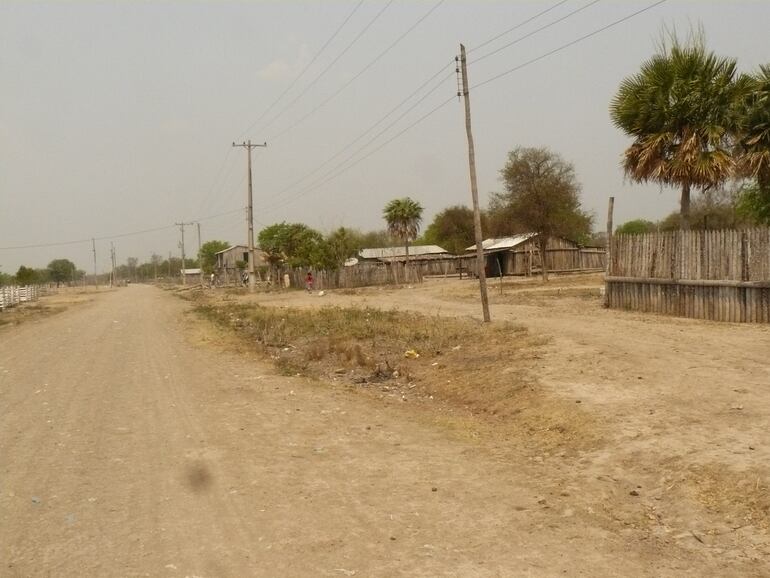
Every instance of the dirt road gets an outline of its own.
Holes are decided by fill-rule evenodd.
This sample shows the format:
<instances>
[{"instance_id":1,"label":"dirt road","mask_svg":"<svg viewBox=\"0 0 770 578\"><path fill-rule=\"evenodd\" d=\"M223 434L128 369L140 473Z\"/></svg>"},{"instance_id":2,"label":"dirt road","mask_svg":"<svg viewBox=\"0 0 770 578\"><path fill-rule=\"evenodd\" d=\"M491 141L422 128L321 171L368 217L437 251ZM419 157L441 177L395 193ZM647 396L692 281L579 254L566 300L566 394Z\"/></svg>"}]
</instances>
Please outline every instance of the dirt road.
<instances>
[{"instance_id":1,"label":"dirt road","mask_svg":"<svg viewBox=\"0 0 770 578\"><path fill-rule=\"evenodd\" d=\"M185 315L188 305L152 287L132 286L50 318L0 332L0 576L168 576L231 577L266 576L600 576L763 575L757 560L700 556L674 543L667 547L593 523L590 513L543 495L537 465L515 459L515 448L501 453L427 425L405 411L380 405L302 379L279 377L263 363L197 343L195 323Z\"/></svg>"}]
</instances>

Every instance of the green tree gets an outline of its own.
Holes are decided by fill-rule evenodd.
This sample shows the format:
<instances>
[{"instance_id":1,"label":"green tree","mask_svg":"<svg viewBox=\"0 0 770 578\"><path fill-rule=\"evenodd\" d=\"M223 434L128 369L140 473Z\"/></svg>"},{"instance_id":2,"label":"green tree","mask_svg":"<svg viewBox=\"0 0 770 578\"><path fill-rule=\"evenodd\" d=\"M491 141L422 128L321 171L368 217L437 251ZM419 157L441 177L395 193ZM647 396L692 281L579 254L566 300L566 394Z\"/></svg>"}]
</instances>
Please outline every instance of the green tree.
<instances>
[{"instance_id":1,"label":"green tree","mask_svg":"<svg viewBox=\"0 0 770 578\"><path fill-rule=\"evenodd\" d=\"M18 270L15 276L17 284L22 286L33 285L38 282L38 277L34 269L21 265Z\"/></svg>"},{"instance_id":2,"label":"green tree","mask_svg":"<svg viewBox=\"0 0 770 578\"><path fill-rule=\"evenodd\" d=\"M47 269L49 273L49 277L51 281L56 283L57 287L59 287L61 283L73 281L76 268L74 263L67 259L55 259L48 264Z\"/></svg>"},{"instance_id":3,"label":"green tree","mask_svg":"<svg viewBox=\"0 0 770 578\"><path fill-rule=\"evenodd\" d=\"M732 154L733 136L737 128L736 104L747 91L747 82L737 75L735 59L720 57L706 50L703 40L696 38L683 45L673 36L669 44L663 42L658 53L642 64L640 72L623 80L610 106L610 115L614 124L635 140L625 152L622 165L627 176L638 182L652 181L662 185L679 187L681 191L681 228L689 228L691 189L707 190L721 186L733 173L735 163Z\"/></svg>"},{"instance_id":4,"label":"green tree","mask_svg":"<svg viewBox=\"0 0 770 578\"><path fill-rule=\"evenodd\" d=\"M709 230L735 228L753 226L757 221L752 215L742 212L740 206L743 189L719 189L717 190L709 191L695 198L692 203L690 217L690 228L697 230ZM681 214L675 212L662 219L657 225L659 230L664 231L676 230L681 228Z\"/></svg>"},{"instance_id":5,"label":"green tree","mask_svg":"<svg viewBox=\"0 0 770 578\"><path fill-rule=\"evenodd\" d=\"M509 153L507 162L500 172L505 192L492 194L490 205L510 211L529 232L537 233L541 257L544 282L549 280L545 257L548 237L561 236L582 242L590 237L592 217L581 209L579 197L580 186L577 181L573 165L547 148L534 148L518 147ZM580 239L575 238L577 231L581 232Z\"/></svg>"},{"instance_id":6,"label":"green tree","mask_svg":"<svg viewBox=\"0 0 770 578\"><path fill-rule=\"evenodd\" d=\"M740 108L739 170L742 175L755 180L757 187L766 197L770 197L770 65L763 65L757 74L746 78L750 88Z\"/></svg>"},{"instance_id":7,"label":"green tree","mask_svg":"<svg viewBox=\"0 0 770 578\"><path fill-rule=\"evenodd\" d=\"M643 219L636 219L634 220L628 221L617 227L615 233L618 234L641 234L655 231L657 227L655 223L651 221Z\"/></svg>"},{"instance_id":8,"label":"green tree","mask_svg":"<svg viewBox=\"0 0 770 578\"><path fill-rule=\"evenodd\" d=\"M138 258L134 257L128 257L127 259L128 277L130 280L137 281L137 269L139 262Z\"/></svg>"},{"instance_id":9,"label":"green tree","mask_svg":"<svg viewBox=\"0 0 770 578\"><path fill-rule=\"evenodd\" d=\"M360 240L361 248L369 248L390 247L394 245L394 242L387 230L374 230L376 231L371 231L360 233Z\"/></svg>"},{"instance_id":10,"label":"green tree","mask_svg":"<svg viewBox=\"0 0 770 578\"><path fill-rule=\"evenodd\" d=\"M421 240L426 244L434 244L442 247L453 254L463 254L466 248L475 242L474 215L472 209L465 206L458 205L446 208L435 216L432 222L426 229ZM486 229L483 224L481 228Z\"/></svg>"},{"instance_id":11,"label":"green tree","mask_svg":"<svg viewBox=\"0 0 770 578\"><path fill-rule=\"evenodd\" d=\"M10 285L13 283L13 278L11 275L4 273L0 271L0 287Z\"/></svg>"},{"instance_id":12,"label":"green tree","mask_svg":"<svg viewBox=\"0 0 770 578\"><path fill-rule=\"evenodd\" d=\"M328 235L326 239L326 245L328 252L329 260L337 267L341 267L348 258L356 256L362 247L361 240L361 234L354 230L344 227L340 227Z\"/></svg>"},{"instance_id":13,"label":"green tree","mask_svg":"<svg viewBox=\"0 0 770 578\"><path fill-rule=\"evenodd\" d=\"M260 248L267 254L268 260L274 266L285 264L290 267L306 267L327 268L329 264L328 250L322 234L302 223L282 223L271 225L259 232L258 239Z\"/></svg>"},{"instance_id":14,"label":"green tree","mask_svg":"<svg viewBox=\"0 0 770 578\"><path fill-rule=\"evenodd\" d=\"M216 253L217 253L226 249L230 246L227 242L219 240L212 240L203 244L198 254L198 258L204 273L208 274L212 273L216 264Z\"/></svg>"},{"instance_id":15,"label":"green tree","mask_svg":"<svg viewBox=\"0 0 770 578\"><path fill-rule=\"evenodd\" d=\"M390 235L401 240L405 245L406 266L409 267L409 242L417 238L421 223L423 208L418 202L408 197L394 199L387 203L383 211L383 216L387 224L387 229Z\"/></svg>"},{"instance_id":16,"label":"green tree","mask_svg":"<svg viewBox=\"0 0 770 578\"><path fill-rule=\"evenodd\" d=\"M737 205L737 210L738 214L759 224L770 225L770 187L763 188L755 181L747 184L740 189Z\"/></svg>"}]
</instances>

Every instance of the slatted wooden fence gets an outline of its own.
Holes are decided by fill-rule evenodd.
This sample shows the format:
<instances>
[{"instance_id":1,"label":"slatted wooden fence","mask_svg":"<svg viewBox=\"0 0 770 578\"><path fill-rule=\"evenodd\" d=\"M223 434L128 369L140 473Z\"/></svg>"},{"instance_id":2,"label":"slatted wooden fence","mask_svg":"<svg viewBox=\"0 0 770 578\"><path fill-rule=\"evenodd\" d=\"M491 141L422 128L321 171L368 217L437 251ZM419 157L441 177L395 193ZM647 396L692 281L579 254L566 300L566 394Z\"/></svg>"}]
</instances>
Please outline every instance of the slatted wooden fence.
<instances>
[{"instance_id":1,"label":"slatted wooden fence","mask_svg":"<svg viewBox=\"0 0 770 578\"><path fill-rule=\"evenodd\" d=\"M6 286L0 287L0 311L13 307L21 303L35 301L46 290L38 285L32 286Z\"/></svg>"},{"instance_id":2,"label":"slatted wooden fence","mask_svg":"<svg viewBox=\"0 0 770 578\"><path fill-rule=\"evenodd\" d=\"M606 279L607 302L609 307L720 321L770 323L770 227L744 230L682 231L615 236L612 240L608 273Z\"/></svg>"},{"instance_id":3,"label":"slatted wooden fence","mask_svg":"<svg viewBox=\"0 0 770 578\"><path fill-rule=\"evenodd\" d=\"M368 263L329 271L319 270L313 272L315 290L322 290L382 285L393 285L403 283L418 283L422 281L423 276L419 267L411 265L406 272L403 263L373 264ZM306 267L295 269L284 269L281 273L282 283L285 275L289 276L290 287L305 288L307 271Z\"/></svg>"}]
</instances>

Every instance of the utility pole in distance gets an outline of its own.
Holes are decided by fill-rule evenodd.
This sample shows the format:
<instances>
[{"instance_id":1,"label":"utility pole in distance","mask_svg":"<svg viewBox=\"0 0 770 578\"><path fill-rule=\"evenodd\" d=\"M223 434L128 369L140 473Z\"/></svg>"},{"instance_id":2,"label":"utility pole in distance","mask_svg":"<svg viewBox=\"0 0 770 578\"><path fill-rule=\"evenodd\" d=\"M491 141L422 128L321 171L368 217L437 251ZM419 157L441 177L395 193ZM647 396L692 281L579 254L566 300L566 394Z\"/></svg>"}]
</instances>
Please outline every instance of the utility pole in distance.
<instances>
[{"instance_id":1,"label":"utility pole in distance","mask_svg":"<svg viewBox=\"0 0 770 578\"><path fill-rule=\"evenodd\" d=\"M111 242L111 246L110 250L111 256L111 268L110 283L110 287L114 287L115 283L115 252L114 243Z\"/></svg>"},{"instance_id":2,"label":"utility pole in distance","mask_svg":"<svg viewBox=\"0 0 770 578\"><path fill-rule=\"evenodd\" d=\"M186 286L186 277L185 270L186 272L185 257L184 229L185 225L191 225L195 223L189 223L181 222L174 224L180 227L181 237L181 242L180 244L182 260L181 271L180 271L182 278L182 284Z\"/></svg>"},{"instance_id":3,"label":"utility pole in distance","mask_svg":"<svg viewBox=\"0 0 770 578\"><path fill-rule=\"evenodd\" d=\"M97 271L97 262L96 251L95 240L96 239L92 238L92 246L94 266L94 285L96 290L98 290Z\"/></svg>"},{"instance_id":4,"label":"utility pole in distance","mask_svg":"<svg viewBox=\"0 0 770 578\"><path fill-rule=\"evenodd\" d=\"M469 96L469 86L467 72L466 48L461 43L460 48L461 54L459 58L462 77L462 94L465 106L465 121L468 144L471 188L474 216L474 224L477 260L477 268L484 322L491 322L488 300L482 234L475 161L475 152L471 126L471 116Z\"/></svg>"},{"instance_id":5,"label":"utility pole in distance","mask_svg":"<svg viewBox=\"0 0 770 578\"><path fill-rule=\"evenodd\" d=\"M203 274L201 256L201 229L200 222L196 222L197 228L198 252L198 262L200 282L201 286L203 285Z\"/></svg>"},{"instance_id":6,"label":"utility pole in distance","mask_svg":"<svg viewBox=\"0 0 770 578\"><path fill-rule=\"evenodd\" d=\"M246 148L248 161L248 207L247 211L248 231L248 264L249 286L250 292L254 292L256 285L256 281L254 257L254 242L253 219L253 202L252 179L251 156L251 150L256 147L267 147L267 143L259 144L252 144L250 140L240 144L232 143L232 147L241 147Z\"/></svg>"}]
</instances>

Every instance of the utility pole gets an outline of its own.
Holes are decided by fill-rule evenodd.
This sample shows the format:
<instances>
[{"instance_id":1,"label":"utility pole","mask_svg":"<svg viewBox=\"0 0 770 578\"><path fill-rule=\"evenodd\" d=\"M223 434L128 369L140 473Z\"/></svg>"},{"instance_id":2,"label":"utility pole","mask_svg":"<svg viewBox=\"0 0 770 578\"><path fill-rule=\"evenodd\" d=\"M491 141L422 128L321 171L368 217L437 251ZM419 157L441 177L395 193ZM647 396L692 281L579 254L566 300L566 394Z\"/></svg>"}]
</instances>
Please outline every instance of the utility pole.
<instances>
[{"instance_id":1,"label":"utility pole","mask_svg":"<svg viewBox=\"0 0 770 578\"><path fill-rule=\"evenodd\" d=\"M169 251L168 264L168 272L169 278L172 278L172 264L171 266L172 253L173 252Z\"/></svg>"},{"instance_id":2,"label":"utility pole","mask_svg":"<svg viewBox=\"0 0 770 578\"><path fill-rule=\"evenodd\" d=\"M94 285L96 290L98 290L97 271L97 262L96 251L95 240L96 239L92 238L92 246L94 266Z\"/></svg>"},{"instance_id":3,"label":"utility pole","mask_svg":"<svg viewBox=\"0 0 770 578\"><path fill-rule=\"evenodd\" d=\"M606 251L605 255L606 261L605 274L605 278L612 274L611 266L612 252L613 230L614 204L614 196L609 197L606 236ZM609 307L609 300L608 285L605 281L604 307Z\"/></svg>"},{"instance_id":4,"label":"utility pole","mask_svg":"<svg viewBox=\"0 0 770 578\"><path fill-rule=\"evenodd\" d=\"M241 147L246 148L248 161L248 207L247 211L248 231L248 264L249 286L250 292L254 292L256 285L256 281L254 257L254 242L253 219L253 202L252 179L251 156L251 150L256 147L267 147L267 143L259 144L252 144L249 140L240 144L232 143L232 147Z\"/></svg>"},{"instance_id":5,"label":"utility pole","mask_svg":"<svg viewBox=\"0 0 770 578\"><path fill-rule=\"evenodd\" d=\"M114 244L115 243L111 242L110 254L111 258L111 266L110 283L110 287L113 287L115 284L115 251Z\"/></svg>"},{"instance_id":6,"label":"utility pole","mask_svg":"<svg viewBox=\"0 0 770 578\"><path fill-rule=\"evenodd\" d=\"M191 223L180 222L174 224L180 227L181 237L181 241L180 243L182 262L181 268L182 284L186 286L186 277L185 270L186 272L185 255L184 228L185 226L195 224Z\"/></svg>"},{"instance_id":7,"label":"utility pole","mask_svg":"<svg viewBox=\"0 0 770 578\"><path fill-rule=\"evenodd\" d=\"M468 146L471 189L473 205L478 277L480 286L480 292L484 322L490 322L490 316L487 290L483 241L478 194L475 160L475 152L471 126L471 114L469 96L469 86L467 72L467 63L465 47L461 43L460 48L461 54L459 58L462 77L462 94L465 106L465 122Z\"/></svg>"},{"instance_id":8,"label":"utility pole","mask_svg":"<svg viewBox=\"0 0 770 578\"><path fill-rule=\"evenodd\" d=\"M612 243L613 233L614 200L614 197L609 197L607 222L606 237L606 242L607 246L606 253L606 271L609 275L610 269L610 263Z\"/></svg>"},{"instance_id":9,"label":"utility pole","mask_svg":"<svg viewBox=\"0 0 770 578\"><path fill-rule=\"evenodd\" d=\"M201 229L200 222L197 222L197 229L198 251L198 260L199 272L200 282L203 286L203 274L201 256Z\"/></svg>"}]
</instances>

